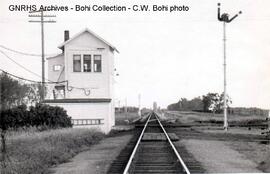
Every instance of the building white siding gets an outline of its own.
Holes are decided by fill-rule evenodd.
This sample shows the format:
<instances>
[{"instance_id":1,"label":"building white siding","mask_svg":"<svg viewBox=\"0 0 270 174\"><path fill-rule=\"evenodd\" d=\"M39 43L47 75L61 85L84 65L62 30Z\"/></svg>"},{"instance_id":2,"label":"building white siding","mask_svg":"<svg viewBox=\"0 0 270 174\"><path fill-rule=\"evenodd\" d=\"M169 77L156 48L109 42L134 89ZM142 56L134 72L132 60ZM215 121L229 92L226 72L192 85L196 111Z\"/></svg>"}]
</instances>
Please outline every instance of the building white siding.
<instances>
[{"instance_id":1,"label":"building white siding","mask_svg":"<svg viewBox=\"0 0 270 174\"><path fill-rule=\"evenodd\" d=\"M110 50L108 46L93 36L88 33L85 33L80 36L69 43L65 47L65 58L66 56L65 68L66 80L68 80L70 86L77 86L85 88L91 88L91 95L88 96L84 95L83 91L75 89L67 93L67 98L111 98L110 84L111 82L110 78L114 78L110 74L110 67L113 67L112 62L109 60L114 58L109 54ZM73 55L76 54L82 55L87 54L92 55L92 60L94 55L101 55L102 65L102 72L93 72L93 68L91 72L73 72ZM106 48L99 50L97 48Z\"/></svg>"},{"instance_id":2,"label":"building white siding","mask_svg":"<svg viewBox=\"0 0 270 174\"><path fill-rule=\"evenodd\" d=\"M64 61L64 56L62 55L58 55L58 56L51 58L48 59L48 76L49 80L56 82L59 81L64 81L65 79L65 73L63 72L65 64ZM54 66L55 66L57 65L61 66L61 69L57 71L54 70Z\"/></svg>"},{"instance_id":3,"label":"building white siding","mask_svg":"<svg viewBox=\"0 0 270 174\"><path fill-rule=\"evenodd\" d=\"M75 124L74 128L79 127L99 128L102 132L107 133L111 130L111 128L114 124L112 119L114 116L112 112L111 111L112 105L111 101L110 103L50 103L51 106L58 106L62 107L67 111L68 115L72 117L72 119L76 120L77 119L101 119L101 124L99 125L90 125L76 126Z\"/></svg>"},{"instance_id":4,"label":"building white siding","mask_svg":"<svg viewBox=\"0 0 270 174\"><path fill-rule=\"evenodd\" d=\"M60 46L64 50L63 54L48 59L48 78L52 81L66 81L69 83L64 83L65 87L65 91L64 100L59 103L59 99L47 100L47 103L54 106L60 106L67 110L68 115L72 117L72 119L102 119L102 124L93 126L85 126L88 127L98 127L107 134L115 123L114 104L113 95L114 91L113 87L114 79L114 50L115 48L99 37L87 30L85 31L72 38ZM91 72L83 72L83 55L91 55ZM74 68L73 61L74 55L81 55L81 72L74 72ZM101 55L101 72L94 72L94 55ZM53 67L60 64L62 70L55 71ZM105 100L107 102L95 102L95 101ZM81 103L77 101L83 101Z\"/></svg>"}]
</instances>

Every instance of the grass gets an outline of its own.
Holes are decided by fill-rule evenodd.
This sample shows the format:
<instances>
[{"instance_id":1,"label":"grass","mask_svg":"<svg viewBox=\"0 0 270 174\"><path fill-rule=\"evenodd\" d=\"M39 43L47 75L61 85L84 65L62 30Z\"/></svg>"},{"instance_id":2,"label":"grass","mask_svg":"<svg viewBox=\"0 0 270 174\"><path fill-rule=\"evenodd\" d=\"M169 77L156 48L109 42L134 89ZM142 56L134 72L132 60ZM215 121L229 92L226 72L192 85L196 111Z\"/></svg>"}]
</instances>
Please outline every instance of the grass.
<instances>
[{"instance_id":1,"label":"grass","mask_svg":"<svg viewBox=\"0 0 270 174\"><path fill-rule=\"evenodd\" d=\"M169 112L174 114L165 114L173 118L179 119L179 121L181 121L185 123L192 123L197 122L208 123L223 123L223 114L204 113L200 112L196 112L188 111L190 112L180 111L171 111ZM250 115L252 116L234 115L228 115L228 119L229 123L242 124L257 124L266 123L266 117L264 116Z\"/></svg>"},{"instance_id":2,"label":"grass","mask_svg":"<svg viewBox=\"0 0 270 174\"><path fill-rule=\"evenodd\" d=\"M138 118L139 118L139 116L137 112L126 112L128 113L123 112L119 113L120 112L116 112L115 115L115 124L118 125L127 125L133 121L134 120Z\"/></svg>"},{"instance_id":3,"label":"grass","mask_svg":"<svg viewBox=\"0 0 270 174\"><path fill-rule=\"evenodd\" d=\"M257 169L261 170L263 172L270 172L270 148L269 144L263 144L259 141L257 142L253 142L243 141L239 136L239 141L232 140L226 140L225 145L240 153L245 158L252 161L257 165ZM199 123L197 122L206 123L221 123L223 126L223 114L203 113L199 112L177 111L170 111L165 115L176 120L183 123ZM205 133L209 133L208 135L220 134L220 137L226 136L228 134L235 135L236 138L239 134L247 136L258 135L258 139L261 135L262 131L260 127L249 129L236 127L234 128L230 128L228 132L224 132L224 130L215 130L217 129L209 130L205 129L203 130L197 129L197 130ZM246 125L255 124L266 124L267 122L265 116L253 115L248 116L242 115L228 115L229 125L232 124ZM202 143L207 141L207 137L204 141L198 142L198 146L206 146ZM210 140L212 145L216 141ZM191 142L196 138L187 140ZM204 150L195 152L199 154ZM207 158L212 158L211 155ZM196 127L194 128L196 131Z\"/></svg>"},{"instance_id":4,"label":"grass","mask_svg":"<svg viewBox=\"0 0 270 174\"><path fill-rule=\"evenodd\" d=\"M49 173L49 167L62 163L67 161L79 152L89 149L90 146L100 141L105 135L97 130L91 129L68 128L68 129L51 130L40 132L29 130L31 131L9 132L7 136L7 159L5 162L6 168L0 168L1 174L14 174L18 173L23 174L31 174L33 173L38 174Z\"/></svg>"}]
</instances>

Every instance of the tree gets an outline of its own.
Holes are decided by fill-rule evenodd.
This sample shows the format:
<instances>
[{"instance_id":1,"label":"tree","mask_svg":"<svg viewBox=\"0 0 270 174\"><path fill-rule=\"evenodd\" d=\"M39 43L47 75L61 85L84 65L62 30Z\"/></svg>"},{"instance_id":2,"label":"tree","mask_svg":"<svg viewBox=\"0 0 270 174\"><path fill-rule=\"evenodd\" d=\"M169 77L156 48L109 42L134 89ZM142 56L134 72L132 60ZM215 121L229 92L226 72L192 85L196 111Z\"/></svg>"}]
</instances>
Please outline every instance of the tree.
<instances>
[{"instance_id":1,"label":"tree","mask_svg":"<svg viewBox=\"0 0 270 174\"><path fill-rule=\"evenodd\" d=\"M4 110L21 104L24 103L24 102L28 89L27 85L19 83L20 82L11 78L5 73L1 73L0 76L0 86L1 110Z\"/></svg>"},{"instance_id":2,"label":"tree","mask_svg":"<svg viewBox=\"0 0 270 174\"><path fill-rule=\"evenodd\" d=\"M3 110L11 108L17 106L25 104L30 104L32 105L41 101L41 92L42 86L40 83L34 84L28 84L24 83L21 81L16 80L12 78L5 73L1 73L0 76L0 95L1 105L0 110Z\"/></svg>"},{"instance_id":3,"label":"tree","mask_svg":"<svg viewBox=\"0 0 270 174\"><path fill-rule=\"evenodd\" d=\"M220 113L222 112L224 108L223 109L224 105L224 97L222 96L224 96L223 92L220 96L218 93L208 93L207 95L203 95L203 110L206 112L210 112L210 111L214 113ZM229 96L227 94L227 107L229 107L229 103L230 105L232 102Z\"/></svg>"},{"instance_id":4,"label":"tree","mask_svg":"<svg viewBox=\"0 0 270 174\"><path fill-rule=\"evenodd\" d=\"M216 108L215 108L218 113L219 113L223 112L224 108L224 93L222 93L219 98L219 102L217 103ZM228 108L231 103L232 105L232 101L230 97L229 96L228 94L226 97L226 103Z\"/></svg>"},{"instance_id":5,"label":"tree","mask_svg":"<svg viewBox=\"0 0 270 174\"><path fill-rule=\"evenodd\" d=\"M33 105L37 103L40 103L41 102L42 90L42 84L40 83L36 84L30 84L28 85L29 89L28 87L29 90L27 92L27 96L26 103ZM47 88L45 87L44 92L46 96L47 90Z\"/></svg>"},{"instance_id":6,"label":"tree","mask_svg":"<svg viewBox=\"0 0 270 174\"><path fill-rule=\"evenodd\" d=\"M203 105L203 111L206 112L213 111L218 102L218 101L220 97L218 93L208 93L207 95L203 95L202 99Z\"/></svg>"},{"instance_id":7,"label":"tree","mask_svg":"<svg viewBox=\"0 0 270 174\"><path fill-rule=\"evenodd\" d=\"M5 73L1 73L0 76L0 100L1 105L0 110L0 115L1 137L1 142L2 146L1 151L1 163L5 168L5 162L4 164L5 159L6 149L6 145L5 134L8 127L5 123L6 123L6 118L4 113L3 115L3 111L7 109L22 103L26 95L27 87L24 85L22 85L17 81L11 78Z\"/></svg>"},{"instance_id":8,"label":"tree","mask_svg":"<svg viewBox=\"0 0 270 174\"><path fill-rule=\"evenodd\" d=\"M196 97L189 101L192 110L197 111L202 111L203 109L203 102L201 98L202 97Z\"/></svg>"},{"instance_id":9,"label":"tree","mask_svg":"<svg viewBox=\"0 0 270 174\"><path fill-rule=\"evenodd\" d=\"M6 132L9 127L6 123L8 121L8 117L2 113L8 109L13 108L20 105L23 105L34 102L39 102L40 100L39 94L40 94L39 84L37 85L25 84L20 81L14 79L7 75L7 73L1 73L0 76L0 117L1 139L1 161L5 168L4 160L5 162L6 147L6 143L5 136Z\"/></svg>"},{"instance_id":10,"label":"tree","mask_svg":"<svg viewBox=\"0 0 270 174\"><path fill-rule=\"evenodd\" d=\"M171 104L166 108L169 110L173 110L190 111L194 110L198 111L201 111L203 108L203 103L201 98L200 97L196 97L191 100L185 99L187 98L182 98L176 103Z\"/></svg>"},{"instance_id":11,"label":"tree","mask_svg":"<svg viewBox=\"0 0 270 174\"><path fill-rule=\"evenodd\" d=\"M185 98L181 98L181 100L179 102L180 110L184 110L185 111L190 110L191 106L190 105L189 100L188 100Z\"/></svg>"},{"instance_id":12,"label":"tree","mask_svg":"<svg viewBox=\"0 0 270 174\"><path fill-rule=\"evenodd\" d=\"M203 97L196 97L191 100L185 99L187 98L182 98L176 103L175 103L168 105L167 109L170 110L190 111L200 111L217 113L221 113L223 110L224 105L223 92L221 95L217 93L209 93L206 95L201 96ZM227 94L227 107L229 107L229 106L232 102L229 96Z\"/></svg>"},{"instance_id":13,"label":"tree","mask_svg":"<svg viewBox=\"0 0 270 174\"><path fill-rule=\"evenodd\" d=\"M168 105L167 109L169 110L173 110L171 111L175 110L179 110L179 104L178 103L175 103Z\"/></svg>"}]
</instances>

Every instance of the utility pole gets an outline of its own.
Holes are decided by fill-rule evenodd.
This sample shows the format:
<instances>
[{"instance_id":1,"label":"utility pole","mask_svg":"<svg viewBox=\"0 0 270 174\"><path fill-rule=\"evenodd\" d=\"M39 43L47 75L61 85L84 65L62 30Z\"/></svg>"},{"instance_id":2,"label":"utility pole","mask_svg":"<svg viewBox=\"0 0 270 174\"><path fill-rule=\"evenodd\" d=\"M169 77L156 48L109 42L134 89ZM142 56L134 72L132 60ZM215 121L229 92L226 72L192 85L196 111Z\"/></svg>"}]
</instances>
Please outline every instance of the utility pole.
<instances>
[{"instance_id":1,"label":"utility pole","mask_svg":"<svg viewBox=\"0 0 270 174\"><path fill-rule=\"evenodd\" d=\"M139 94L138 97L138 114L140 118L141 116L141 94Z\"/></svg>"},{"instance_id":2,"label":"utility pole","mask_svg":"<svg viewBox=\"0 0 270 174\"><path fill-rule=\"evenodd\" d=\"M57 21L51 20L44 20L45 17L57 17L54 15L44 15L44 11L42 10L38 10L40 11L31 11L28 13L40 13L40 15L29 15L29 17L37 17L41 19L39 20L29 20L30 23L41 23L41 54L42 70L42 82L41 101L43 101L45 97L45 62L44 39L44 23L54 23Z\"/></svg>"},{"instance_id":3,"label":"utility pole","mask_svg":"<svg viewBox=\"0 0 270 174\"><path fill-rule=\"evenodd\" d=\"M229 14L227 13L222 13L224 14L220 15L220 3L218 3L218 14L217 16L219 21L223 22L223 40L224 60L224 91L223 95L224 94L223 98L224 102L224 130L226 131L228 130L228 126L227 109L227 89L226 70L226 37L226 23L230 23L232 21L239 15L243 12L239 11L239 13L235 15L230 19L229 18Z\"/></svg>"},{"instance_id":4,"label":"utility pole","mask_svg":"<svg viewBox=\"0 0 270 174\"><path fill-rule=\"evenodd\" d=\"M118 103L119 113L121 113L120 102L120 100L118 100Z\"/></svg>"},{"instance_id":5,"label":"utility pole","mask_svg":"<svg viewBox=\"0 0 270 174\"><path fill-rule=\"evenodd\" d=\"M127 117L127 111L128 113L127 106L127 98L125 98L125 114L126 120L128 120Z\"/></svg>"}]
</instances>

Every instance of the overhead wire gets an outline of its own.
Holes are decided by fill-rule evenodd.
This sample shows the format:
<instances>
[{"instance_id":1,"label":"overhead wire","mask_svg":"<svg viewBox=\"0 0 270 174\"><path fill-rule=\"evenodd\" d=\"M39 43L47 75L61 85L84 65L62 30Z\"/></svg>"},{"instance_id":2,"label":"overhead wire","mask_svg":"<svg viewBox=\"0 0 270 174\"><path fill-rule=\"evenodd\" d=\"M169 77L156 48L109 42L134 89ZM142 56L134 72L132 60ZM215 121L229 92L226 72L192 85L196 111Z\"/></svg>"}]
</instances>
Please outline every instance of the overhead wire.
<instances>
[{"instance_id":1,"label":"overhead wire","mask_svg":"<svg viewBox=\"0 0 270 174\"><path fill-rule=\"evenodd\" d=\"M9 56L4 52L1 50L0 51L3 55L14 63L28 72L40 78L41 78L41 76L34 72L25 67L17 62Z\"/></svg>"},{"instance_id":2,"label":"overhead wire","mask_svg":"<svg viewBox=\"0 0 270 174\"><path fill-rule=\"evenodd\" d=\"M73 86L69 86L69 84L67 80L58 82L54 82L48 79L45 79L49 81L47 82L43 82L49 84L54 84L67 83L67 87L68 91L73 91L71 90L76 89L83 90L85 95L88 96L90 95L91 91L89 88L85 88ZM1 53L7 58L20 67L30 73L40 78L41 78L41 76L25 67L17 62L9 56L4 52L1 49L0 52ZM3 70L0 70L4 72L5 72L14 77L22 80L28 81L34 83L42 83L41 81L37 81L28 79L21 77L15 75L7 72Z\"/></svg>"},{"instance_id":3,"label":"overhead wire","mask_svg":"<svg viewBox=\"0 0 270 174\"><path fill-rule=\"evenodd\" d=\"M0 69L0 71L1 71L6 74L8 74L8 75L18 79L30 82L35 83L42 83L41 81L37 81L25 78L12 74L2 69ZM55 82L51 82L53 81L49 82L44 82L44 83L49 84L64 83L67 81Z\"/></svg>"},{"instance_id":4,"label":"overhead wire","mask_svg":"<svg viewBox=\"0 0 270 174\"><path fill-rule=\"evenodd\" d=\"M0 45L0 47L6 50L19 54L27 56L39 57L42 55L40 54L36 54L23 52L10 48L7 47L3 45ZM44 56L49 57L52 56L57 55L57 53L53 54L46 55Z\"/></svg>"},{"instance_id":5,"label":"overhead wire","mask_svg":"<svg viewBox=\"0 0 270 174\"><path fill-rule=\"evenodd\" d=\"M4 52L1 50L0 51L6 58L7 58L20 67L32 74L40 78L42 78L40 75L30 70L17 62L9 56ZM62 83L65 81L59 82L54 82L48 79L45 79L49 81L50 82L43 82L46 83ZM33 81L35 80L31 80L29 81Z\"/></svg>"},{"instance_id":6,"label":"overhead wire","mask_svg":"<svg viewBox=\"0 0 270 174\"><path fill-rule=\"evenodd\" d=\"M73 91L71 90L76 89L83 90L85 95L88 96L90 95L91 91L91 89L89 88L78 87L74 86L70 86L67 80L63 81L60 81L54 82L48 79L45 79L49 81L47 82L43 82L49 84L54 84L67 83L67 90L69 91ZM17 65L18 66L25 70L26 71L40 78L43 78L40 75L30 70L17 62L5 53L4 51L0 50L0 54L1 53L7 58ZM41 81L37 81L28 79L14 75L15 74L12 74L0 69L1 71L6 73L9 74L9 75L19 79L35 83L42 83ZM38 55L32 54L32 56L36 56ZM0 47L2 47L3 48L1 44ZM20 53L21 55L21 52L17 52ZM27 55L30 56L30 55L31 54Z\"/></svg>"},{"instance_id":7,"label":"overhead wire","mask_svg":"<svg viewBox=\"0 0 270 174\"><path fill-rule=\"evenodd\" d=\"M52 81L50 82L45 82L43 83L50 84L56 84L63 83L67 83L67 89L68 91L72 91L74 89L78 89L83 90L85 95L88 96L90 95L91 91L90 89L78 87L70 86L68 85L68 81L52 82ZM0 69L0 71L8 75L18 79L34 83L42 84L42 82L41 81L37 81L29 79L28 79L21 77L18 76L10 73L4 70Z\"/></svg>"}]
</instances>

